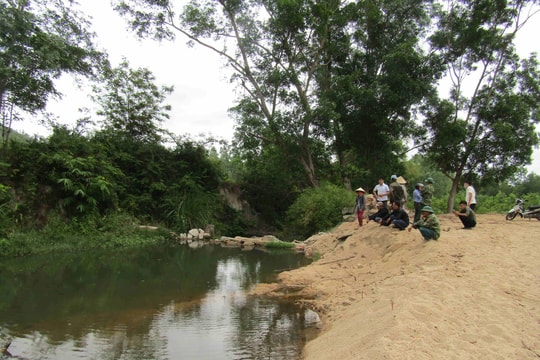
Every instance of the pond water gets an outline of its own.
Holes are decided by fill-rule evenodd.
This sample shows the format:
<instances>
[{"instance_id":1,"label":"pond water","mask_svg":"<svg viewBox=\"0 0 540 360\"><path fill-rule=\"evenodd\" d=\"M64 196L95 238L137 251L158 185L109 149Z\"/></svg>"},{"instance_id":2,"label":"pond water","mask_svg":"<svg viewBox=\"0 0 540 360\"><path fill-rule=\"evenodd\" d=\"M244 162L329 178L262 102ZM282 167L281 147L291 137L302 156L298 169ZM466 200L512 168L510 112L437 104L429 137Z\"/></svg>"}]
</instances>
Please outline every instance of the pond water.
<instances>
[{"instance_id":1,"label":"pond water","mask_svg":"<svg viewBox=\"0 0 540 360\"><path fill-rule=\"evenodd\" d=\"M258 251L247 251L210 246L193 249L186 246L103 252L79 255L52 255L9 260L0 262L0 348L11 340L8 350L12 357L26 359L294 359L298 357L306 340L315 336L317 317L312 311L297 308L293 304L246 296L246 292L258 283L274 281L279 271L306 265L308 261L304 256L288 252L276 254Z\"/></svg>"}]
</instances>

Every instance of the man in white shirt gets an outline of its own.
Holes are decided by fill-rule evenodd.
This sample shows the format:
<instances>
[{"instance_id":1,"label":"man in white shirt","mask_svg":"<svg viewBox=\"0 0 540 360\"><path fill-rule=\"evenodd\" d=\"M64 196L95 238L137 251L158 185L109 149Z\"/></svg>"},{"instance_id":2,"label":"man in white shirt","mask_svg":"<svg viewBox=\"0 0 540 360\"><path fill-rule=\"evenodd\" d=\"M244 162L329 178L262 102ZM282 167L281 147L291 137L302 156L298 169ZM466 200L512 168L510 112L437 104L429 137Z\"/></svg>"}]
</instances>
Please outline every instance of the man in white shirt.
<instances>
[{"instance_id":1,"label":"man in white shirt","mask_svg":"<svg viewBox=\"0 0 540 360\"><path fill-rule=\"evenodd\" d=\"M378 181L378 184L374 187L373 192L374 195L377 201L378 202L382 202L384 207L387 207L388 197L390 193L390 189L388 185L384 183L384 178L380 177Z\"/></svg>"},{"instance_id":2,"label":"man in white shirt","mask_svg":"<svg viewBox=\"0 0 540 360\"><path fill-rule=\"evenodd\" d=\"M464 181L464 187L466 191L466 198L467 206L474 211L475 211L476 207L476 192L474 188L469 181Z\"/></svg>"}]
</instances>

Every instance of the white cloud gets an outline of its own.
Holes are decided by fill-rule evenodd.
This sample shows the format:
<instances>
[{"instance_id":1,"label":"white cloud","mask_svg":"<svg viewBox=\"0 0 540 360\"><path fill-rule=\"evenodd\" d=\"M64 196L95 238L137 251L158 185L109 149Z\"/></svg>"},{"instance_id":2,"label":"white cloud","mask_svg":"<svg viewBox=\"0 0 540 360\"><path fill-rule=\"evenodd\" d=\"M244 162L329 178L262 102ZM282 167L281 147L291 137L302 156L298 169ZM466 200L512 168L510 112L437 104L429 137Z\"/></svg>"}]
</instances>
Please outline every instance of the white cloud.
<instances>
[{"instance_id":1,"label":"white cloud","mask_svg":"<svg viewBox=\"0 0 540 360\"><path fill-rule=\"evenodd\" d=\"M174 42L159 43L151 40L138 40L135 35L127 31L125 21L112 10L109 0L95 0L81 4L81 9L92 18L93 31L97 32L97 46L107 50L112 65L116 66L126 57L132 68L147 67L155 76L157 85L173 85L175 90L167 99L166 103L171 105L170 119L160 126L178 135L212 134L225 139L231 139L233 134L233 122L228 116L227 111L234 103L233 85L228 82L228 74L218 56L205 49L188 47L181 37ZM60 123L73 125L80 116L79 109L84 107L91 108L93 105L89 97L91 90L87 84L81 90L76 86L74 77L64 76L57 81L57 88L63 95L62 99L52 99L47 106L47 111L57 116ZM35 123L29 124L30 119L22 123L13 124L15 129L31 133L46 134L47 130Z\"/></svg>"}]
</instances>

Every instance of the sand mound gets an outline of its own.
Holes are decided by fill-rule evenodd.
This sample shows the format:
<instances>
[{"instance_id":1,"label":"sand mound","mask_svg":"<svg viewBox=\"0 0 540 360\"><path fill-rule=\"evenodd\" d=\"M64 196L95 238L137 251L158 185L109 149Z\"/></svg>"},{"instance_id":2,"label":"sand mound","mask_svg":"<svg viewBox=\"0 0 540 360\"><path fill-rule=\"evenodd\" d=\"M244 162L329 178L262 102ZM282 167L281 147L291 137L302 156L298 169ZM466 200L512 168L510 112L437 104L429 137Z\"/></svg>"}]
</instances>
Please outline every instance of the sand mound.
<instances>
[{"instance_id":1,"label":"sand mound","mask_svg":"<svg viewBox=\"0 0 540 360\"><path fill-rule=\"evenodd\" d=\"M318 312L323 321L323 332L306 345L304 359L540 359L540 221L517 219L507 223L502 215L478 215L479 226L472 230L462 230L460 221L452 215L439 215L443 230L440 241L425 242L417 230L410 232L380 226L373 222L359 228L355 222L343 223L330 233L321 233L309 239L310 249L322 257L309 266L280 274L280 284L258 289L279 296L291 296Z\"/></svg>"}]
</instances>

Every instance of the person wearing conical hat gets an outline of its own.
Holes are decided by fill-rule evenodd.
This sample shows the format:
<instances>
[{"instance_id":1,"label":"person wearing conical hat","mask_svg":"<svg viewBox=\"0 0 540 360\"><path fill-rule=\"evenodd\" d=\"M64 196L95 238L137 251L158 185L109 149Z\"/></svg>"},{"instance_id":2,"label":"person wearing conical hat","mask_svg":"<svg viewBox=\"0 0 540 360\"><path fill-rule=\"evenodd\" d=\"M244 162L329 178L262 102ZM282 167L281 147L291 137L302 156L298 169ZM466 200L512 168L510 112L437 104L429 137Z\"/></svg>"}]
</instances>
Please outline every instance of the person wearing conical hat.
<instances>
[{"instance_id":1,"label":"person wearing conical hat","mask_svg":"<svg viewBox=\"0 0 540 360\"><path fill-rule=\"evenodd\" d=\"M437 217L435 216L434 211L431 206L424 206L421 210L421 215L420 219L412 224L408 228L409 233L413 228L418 229L426 241L431 240L438 240L440 236L441 232L441 226L439 221Z\"/></svg>"},{"instance_id":2,"label":"person wearing conical hat","mask_svg":"<svg viewBox=\"0 0 540 360\"><path fill-rule=\"evenodd\" d=\"M360 187L355 190L355 191L357 195L356 200L355 211L357 215L359 226L363 226L363 222L364 212L366 207L365 190Z\"/></svg>"}]
</instances>

